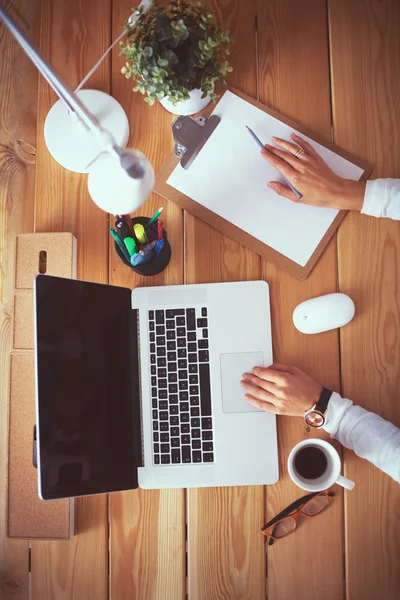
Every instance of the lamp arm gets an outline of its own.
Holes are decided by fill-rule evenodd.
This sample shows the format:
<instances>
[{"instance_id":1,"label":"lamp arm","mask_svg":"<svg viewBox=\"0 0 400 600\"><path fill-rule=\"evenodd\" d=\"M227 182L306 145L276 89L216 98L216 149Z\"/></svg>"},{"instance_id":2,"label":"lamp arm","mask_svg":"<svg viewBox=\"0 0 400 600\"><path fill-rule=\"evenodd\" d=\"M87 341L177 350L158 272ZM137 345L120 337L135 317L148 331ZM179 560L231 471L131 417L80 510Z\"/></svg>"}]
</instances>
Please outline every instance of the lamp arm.
<instances>
[{"instance_id":1,"label":"lamp arm","mask_svg":"<svg viewBox=\"0 0 400 600\"><path fill-rule=\"evenodd\" d=\"M22 31L5 11L1 6L0 9L0 16L8 30L10 31L39 71L59 97L65 104L70 111L76 113L88 130L92 132L103 147L109 153L115 158L120 161L124 151L118 146L110 133L102 128L96 117L90 112L76 94L61 79L39 51L35 47L26 37Z\"/></svg>"}]
</instances>

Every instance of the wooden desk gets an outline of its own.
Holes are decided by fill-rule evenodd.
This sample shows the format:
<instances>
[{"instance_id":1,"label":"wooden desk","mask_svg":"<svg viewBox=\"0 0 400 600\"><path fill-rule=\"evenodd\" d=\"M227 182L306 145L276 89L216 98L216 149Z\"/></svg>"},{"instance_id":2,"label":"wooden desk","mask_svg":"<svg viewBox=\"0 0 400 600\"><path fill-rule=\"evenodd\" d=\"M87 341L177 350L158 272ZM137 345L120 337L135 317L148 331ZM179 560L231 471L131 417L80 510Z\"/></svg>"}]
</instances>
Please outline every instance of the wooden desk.
<instances>
[{"instance_id":1,"label":"wooden desk","mask_svg":"<svg viewBox=\"0 0 400 600\"><path fill-rule=\"evenodd\" d=\"M303 524L295 534L266 550L260 528L264 522L302 493L289 482L284 466L290 448L305 435L301 419L278 419L281 480L271 487L165 491L136 491L77 500L77 535L69 542L31 542L6 539L4 525L5 499L2 491L0 502L0 599L81 600L127 599L180 600L187 594L190 600L262 600L268 595L269 600L393 600L400 595L399 565L400 541L399 511L400 486L348 450L344 452L345 474L357 481L353 493L337 491L332 506L322 515ZM238 280L265 278L271 286L275 359L302 367L319 380L400 425L399 379L400 353L400 224L357 215L348 216L308 280L300 282L170 204L164 215L174 254L167 272L149 280L136 277L119 262L109 245L109 219L88 198L86 178L63 170L50 158L43 141L43 122L55 97L8 34L0 25L0 170L2 309L0 336L1 367L0 468L3 485L7 463L7 382L14 233L34 231L71 231L78 239L78 278L127 286ZM366 159L376 166L373 177L400 177L400 56L399 52L400 10L399 1L293 0L212 0L212 4L224 26L230 29L236 42L232 52L232 84ZM130 0L17 0L13 1L31 25L31 37L71 86L76 86L116 35L130 13ZM119 72L123 62L116 50L91 79L90 86L111 93L126 109L131 125L130 145L143 151L157 169L171 148L170 117L159 104L150 109ZM357 318L344 329L313 337L302 336L291 327L290 312L301 299L338 290L351 294L357 306ZM151 213L160 205L160 199L153 195L142 212Z\"/></svg>"}]
</instances>

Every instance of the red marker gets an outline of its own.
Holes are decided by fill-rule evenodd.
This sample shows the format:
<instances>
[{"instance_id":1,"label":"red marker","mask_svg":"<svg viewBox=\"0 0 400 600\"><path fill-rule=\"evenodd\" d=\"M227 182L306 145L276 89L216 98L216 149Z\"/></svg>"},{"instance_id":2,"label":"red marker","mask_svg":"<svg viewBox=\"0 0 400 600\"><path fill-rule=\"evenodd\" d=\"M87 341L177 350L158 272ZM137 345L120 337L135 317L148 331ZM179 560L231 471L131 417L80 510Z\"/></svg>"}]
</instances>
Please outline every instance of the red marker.
<instances>
[{"instance_id":1,"label":"red marker","mask_svg":"<svg viewBox=\"0 0 400 600\"><path fill-rule=\"evenodd\" d=\"M163 225L162 221L158 219L158 239L163 239Z\"/></svg>"}]
</instances>

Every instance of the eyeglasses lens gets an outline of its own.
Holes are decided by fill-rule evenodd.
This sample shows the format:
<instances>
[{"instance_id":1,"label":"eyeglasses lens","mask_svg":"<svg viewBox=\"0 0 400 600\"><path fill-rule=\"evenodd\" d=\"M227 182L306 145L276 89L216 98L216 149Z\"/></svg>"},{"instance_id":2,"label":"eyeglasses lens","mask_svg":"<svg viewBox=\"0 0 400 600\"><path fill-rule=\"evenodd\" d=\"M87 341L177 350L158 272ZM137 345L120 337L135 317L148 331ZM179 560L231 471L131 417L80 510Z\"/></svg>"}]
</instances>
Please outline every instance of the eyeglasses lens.
<instances>
[{"instance_id":1,"label":"eyeglasses lens","mask_svg":"<svg viewBox=\"0 0 400 600\"><path fill-rule=\"evenodd\" d=\"M292 532L295 528L295 521L292 517L288 517L271 526L266 530L273 538L277 539L281 538L287 535Z\"/></svg>"},{"instance_id":2,"label":"eyeglasses lens","mask_svg":"<svg viewBox=\"0 0 400 600\"><path fill-rule=\"evenodd\" d=\"M305 514L309 516L315 516L327 507L328 503L328 496L325 494L322 494L315 496L311 499L303 506L302 511Z\"/></svg>"}]
</instances>

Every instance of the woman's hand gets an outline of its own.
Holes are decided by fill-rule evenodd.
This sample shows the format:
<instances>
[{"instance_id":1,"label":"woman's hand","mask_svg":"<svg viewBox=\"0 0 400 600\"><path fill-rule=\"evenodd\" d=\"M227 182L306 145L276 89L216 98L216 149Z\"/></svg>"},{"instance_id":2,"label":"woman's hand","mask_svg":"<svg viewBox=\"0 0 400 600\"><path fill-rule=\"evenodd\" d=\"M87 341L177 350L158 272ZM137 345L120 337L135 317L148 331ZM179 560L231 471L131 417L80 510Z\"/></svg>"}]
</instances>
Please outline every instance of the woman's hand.
<instances>
[{"instance_id":1,"label":"woman's hand","mask_svg":"<svg viewBox=\"0 0 400 600\"><path fill-rule=\"evenodd\" d=\"M317 403L323 387L297 367L274 364L269 368L254 367L252 373L243 373L241 384L246 392L245 397L252 405L258 408L281 415L302 416Z\"/></svg>"},{"instance_id":2,"label":"woman's hand","mask_svg":"<svg viewBox=\"0 0 400 600\"><path fill-rule=\"evenodd\" d=\"M294 143L278 138L272 137L273 141L279 148L266 144L265 148L261 151L264 158L273 166L304 196L299 200L289 187L281 183L272 181L268 184L276 193L293 201L318 206L349 210L361 210L365 193L365 182L351 181L337 176L328 166L309 143L293 133L291 137Z\"/></svg>"}]
</instances>

